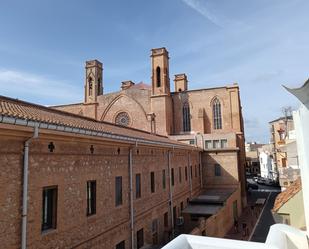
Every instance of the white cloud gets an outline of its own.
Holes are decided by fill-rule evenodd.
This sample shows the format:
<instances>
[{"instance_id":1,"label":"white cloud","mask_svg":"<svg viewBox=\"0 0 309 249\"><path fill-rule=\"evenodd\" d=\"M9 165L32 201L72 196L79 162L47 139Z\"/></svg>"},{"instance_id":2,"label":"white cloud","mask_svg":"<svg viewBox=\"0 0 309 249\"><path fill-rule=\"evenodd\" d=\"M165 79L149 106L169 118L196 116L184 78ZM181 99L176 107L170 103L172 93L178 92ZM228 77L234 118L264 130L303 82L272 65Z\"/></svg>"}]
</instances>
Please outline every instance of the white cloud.
<instances>
[{"instance_id":1,"label":"white cloud","mask_svg":"<svg viewBox=\"0 0 309 249\"><path fill-rule=\"evenodd\" d=\"M239 22L240 21L233 20L222 14L222 10L221 12L217 7L213 6L210 5L210 2L198 0L182 0L186 5L194 10L203 16L207 19L213 24L221 28L226 28L224 27L230 26L245 27L245 25L244 24Z\"/></svg>"},{"instance_id":2,"label":"white cloud","mask_svg":"<svg viewBox=\"0 0 309 249\"><path fill-rule=\"evenodd\" d=\"M216 25L220 27L223 27L223 25L217 17L210 11L198 0L182 0L184 3L199 13L206 18L211 22Z\"/></svg>"},{"instance_id":3,"label":"white cloud","mask_svg":"<svg viewBox=\"0 0 309 249\"><path fill-rule=\"evenodd\" d=\"M33 101L39 99L45 104L71 103L80 101L82 96L82 87L81 83L75 86L66 81L60 80L51 79L45 76L24 72L20 71L4 69L0 69L0 89L1 95L6 95L10 97L24 99L29 101ZM11 94L14 93L14 96Z\"/></svg>"}]
</instances>

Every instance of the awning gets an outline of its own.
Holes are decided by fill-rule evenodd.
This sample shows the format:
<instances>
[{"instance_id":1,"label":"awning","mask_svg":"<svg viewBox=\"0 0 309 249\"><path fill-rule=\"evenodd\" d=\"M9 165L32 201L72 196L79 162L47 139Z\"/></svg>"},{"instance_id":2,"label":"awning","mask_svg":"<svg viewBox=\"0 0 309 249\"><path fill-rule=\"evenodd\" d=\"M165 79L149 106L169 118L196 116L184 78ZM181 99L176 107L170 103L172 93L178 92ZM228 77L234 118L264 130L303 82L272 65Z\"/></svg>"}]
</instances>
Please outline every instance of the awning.
<instances>
[{"instance_id":1,"label":"awning","mask_svg":"<svg viewBox=\"0 0 309 249\"><path fill-rule=\"evenodd\" d=\"M220 205L209 205L205 204L207 205L189 205L181 212L184 213L195 215L203 215L207 216L215 214L224 206Z\"/></svg>"}]
</instances>

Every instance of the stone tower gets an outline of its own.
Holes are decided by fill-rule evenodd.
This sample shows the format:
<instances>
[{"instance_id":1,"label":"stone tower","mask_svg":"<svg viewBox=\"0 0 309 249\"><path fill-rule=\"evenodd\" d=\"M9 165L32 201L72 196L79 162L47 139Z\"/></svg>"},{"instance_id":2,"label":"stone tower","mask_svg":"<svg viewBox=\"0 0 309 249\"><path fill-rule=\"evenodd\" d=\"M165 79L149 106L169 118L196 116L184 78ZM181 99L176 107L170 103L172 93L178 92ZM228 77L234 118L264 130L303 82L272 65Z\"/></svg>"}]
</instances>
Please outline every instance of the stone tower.
<instances>
[{"instance_id":1,"label":"stone tower","mask_svg":"<svg viewBox=\"0 0 309 249\"><path fill-rule=\"evenodd\" d=\"M151 53L152 63L152 95L160 95L165 94L169 95L170 93L170 89L169 68L169 61L168 52L165 47L161 48L152 49L152 55Z\"/></svg>"},{"instance_id":2,"label":"stone tower","mask_svg":"<svg viewBox=\"0 0 309 249\"><path fill-rule=\"evenodd\" d=\"M85 70L86 75L85 76L85 96L84 103L86 104L93 103L97 103L97 96L103 94L103 77L102 72L103 70L102 63L97 60L92 60L90 61L86 61Z\"/></svg>"},{"instance_id":3,"label":"stone tower","mask_svg":"<svg viewBox=\"0 0 309 249\"><path fill-rule=\"evenodd\" d=\"M188 89L188 82L186 74L182 73L183 74L176 74L175 77L174 81L175 85L175 92L180 92L189 90Z\"/></svg>"},{"instance_id":4,"label":"stone tower","mask_svg":"<svg viewBox=\"0 0 309 249\"><path fill-rule=\"evenodd\" d=\"M152 73L152 83L151 106L151 110L155 116L155 121L156 133L164 135L168 135L173 133L173 124L172 101L170 90L169 67L169 62L168 51L164 47L162 48L151 49Z\"/></svg>"}]
</instances>

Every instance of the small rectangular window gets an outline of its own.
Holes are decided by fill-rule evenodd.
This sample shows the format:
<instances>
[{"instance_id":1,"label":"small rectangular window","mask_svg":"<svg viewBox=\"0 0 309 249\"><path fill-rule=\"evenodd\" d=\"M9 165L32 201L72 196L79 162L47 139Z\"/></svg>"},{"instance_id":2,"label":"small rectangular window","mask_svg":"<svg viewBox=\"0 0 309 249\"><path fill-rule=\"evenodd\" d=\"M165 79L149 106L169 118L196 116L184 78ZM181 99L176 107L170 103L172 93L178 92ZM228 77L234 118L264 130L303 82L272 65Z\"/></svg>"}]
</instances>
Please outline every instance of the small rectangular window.
<instances>
[{"instance_id":1,"label":"small rectangular window","mask_svg":"<svg viewBox=\"0 0 309 249\"><path fill-rule=\"evenodd\" d=\"M57 215L57 187L45 187L44 189L43 187L42 198L42 228L41 226L42 231L50 229L56 229Z\"/></svg>"},{"instance_id":2,"label":"small rectangular window","mask_svg":"<svg viewBox=\"0 0 309 249\"><path fill-rule=\"evenodd\" d=\"M179 183L183 182L182 181L182 169L183 168L179 167Z\"/></svg>"},{"instance_id":3,"label":"small rectangular window","mask_svg":"<svg viewBox=\"0 0 309 249\"><path fill-rule=\"evenodd\" d=\"M189 144L193 145L194 143L195 145L195 142L192 138L190 141L189 139Z\"/></svg>"},{"instance_id":4,"label":"small rectangular window","mask_svg":"<svg viewBox=\"0 0 309 249\"><path fill-rule=\"evenodd\" d=\"M150 178L151 187L151 193L154 193L155 191L155 176L154 172L151 172L150 175L151 180Z\"/></svg>"},{"instance_id":5,"label":"small rectangular window","mask_svg":"<svg viewBox=\"0 0 309 249\"><path fill-rule=\"evenodd\" d=\"M137 231L137 249L139 249L143 247L144 245L144 238L143 229L141 229Z\"/></svg>"},{"instance_id":6,"label":"small rectangular window","mask_svg":"<svg viewBox=\"0 0 309 249\"><path fill-rule=\"evenodd\" d=\"M137 174L136 175L136 199L141 198L141 174L139 173Z\"/></svg>"},{"instance_id":7,"label":"small rectangular window","mask_svg":"<svg viewBox=\"0 0 309 249\"><path fill-rule=\"evenodd\" d=\"M168 227L168 212L167 212L165 213L164 214L164 227Z\"/></svg>"},{"instance_id":8,"label":"small rectangular window","mask_svg":"<svg viewBox=\"0 0 309 249\"><path fill-rule=\"evenodd\" d=\"M208 149L212 149L212 141L210 140L205 140L205 148Z\"/></svg>"},{"instance_id":9,"label":"small rectangular window","mask_svg":"<svg viewBox=\"0 0 309 249\"><path fill-rule=\"evenodd\" d=\"M125 241L122 241L116 245L116 249L125 249Z\"/></svg>"},{"instance_id":10,"label":"small rectangular window","mask_svg":"<svg viewBox=\"0 0 309 249\"><path fill-rule=\"evenodd\" d=\"M115 205L117 206L122 205L122 176L117 176L115 179Z\"/></svg>"},{"instance_id":11,"label":"small rectangular window","mask_svg":"<svg viewBox=\"0 0 309 249\"><path fill-rule=\"evenodd\" d=\"M181 202L180 205L180 210L182 211L184 209L183 202Z\"/></svg>"},{"instance_id":12,"label":"small rectangular window","mask_svg":"<svg viewBox=\"0 0 309 249\"><path fill-rule=\"evenodd\" d=\"M174 226L176 226L177 213L177 209L175 205L173 208L173 218Z\"/></svg>"},{"instance_id":13,"label":"small rectangular window","mask_svg":"<svg viewBox=\"0 0 309 249\"><path fill-rule=\"evenodd\" d=\"M152 231L153 235L155 233L157 233L158 229L158 219L154 219L152 222Z\"/></svg>"},{"instance_id":14,"label":"small rectangular window","mask_svg":"<svg viewBox=\"0 0 309 249\"><path fill-rule=\"evenodd\" d=\"M191 164L190 169L190 179L192 179L193 175L193 169Z\"/></svg>"},{"instance_id":15,"label":"small rectangular window","mask_svg":"<svg viewBox=\"0 0 309 249\"><path fill-rule=\"evenodd\" d=\"M195 177L197 177L197 165L195 165Z\"/></svg>"},{"instance_id":16,"label":"small rectangular window","mask_svg":"<svg viewBox=\"0 0 309 249\"><path fill-rule=\"evenodd\" d=\"M199 169L198 167L199 171L199 178L201 175L201 165L199 163Z\"/></svg>"},{"instance_id":17,"label":"small rectangular window","mask_svg":"<svg viewBox=\"0 0 309 249\"><path fill-rule=\"evenodd\" d=\"M166 169L162 170L162 181L163 189L166 189L166 174L165 170Z\"/></svg>"},{"instance_id":18,"label":"small rectangular window","mask_svg":"<svg viewBox=\"0 0 309 249\"><path fill-rule=\"evenodd\" d=\"M215 176L221 176L221 166L218 164L213 165L215 166Z\"/></svg>"},{"instance_id":19,"label":"small rectangular window","mask_svg":"<svg viewBox=\"0 0 309 249\"><path fill-rule=\"evenodd\" d=\"M185 180L187 181L188 180L188 176L187 167L185 167Z\"/></svg>"},{"instance_id":20,"label":"small rectangular window","mask_svg":"<svg viewBox=\"0 0 309 249\"><path fill-rule=\"evenodd\" d=\"M87 214L88 216L92 215L96 213L96 181L87 181Z\"/></svg>"},{"instance_id":21,"label":"small rectangular window","mask_svg":"<svg viewBox=\"0 0 309 249\"><path fill-rule=\"evenodd\" d=\"M220 144L219 140L213 140L213 148L220 148Z\"/></svg>"},{"instance_id":22,"label":"small rectangular window","mask_svg":"<svg viewBox=\"0 0 309 249\"><path fill-rule=\"evenodd\" d=\"M172 167L171 172L171 185L174 186L174 170Z\"/></svg>"},{"instance_id":23,"label":"small rectangular window","mask_svg":"<svg viewBox=\"0 0 309 249\"><path fill-rule=\"evenodd\" d=\"M221 142L221 148L227 148L227 139L222 139Z\"/></svg>"}]
</instances>

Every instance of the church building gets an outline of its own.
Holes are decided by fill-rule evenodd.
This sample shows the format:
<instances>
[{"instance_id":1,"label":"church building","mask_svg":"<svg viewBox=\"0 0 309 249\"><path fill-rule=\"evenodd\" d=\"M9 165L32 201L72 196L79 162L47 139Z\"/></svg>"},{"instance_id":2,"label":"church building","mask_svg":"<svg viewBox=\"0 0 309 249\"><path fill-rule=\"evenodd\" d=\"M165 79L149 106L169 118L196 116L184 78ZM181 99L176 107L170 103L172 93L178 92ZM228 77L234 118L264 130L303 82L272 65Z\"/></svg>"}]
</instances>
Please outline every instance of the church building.
<instances>
[{"instance_id":1,"label":"church building","mask_svg":"<svg viewBox=\"0 0 309 249\"><path fill-rule=\"evenodd\" d=\"M0 194L0 239L3 248L52 249L56 248L95 249L151 249L160 248L181 233L219 237L224 237L242 213L242 207L246 207L244 133L238 84L189 91L186 74L175 74L175 92L171 91L169 73L169 56L165 47L151 50L151 85L129 81L123 81L119 92L103 94L103 64L96 60L86 61L85 94L83 103L48 107L22 101L15 98L0 96L0 183L2 190Z\"/></svg>"},{"instance_id":2,"label":"church building","mask_svg":"<svg viewBox=\"0 0 309 249\"><path fill-rule=\"evenodd\" d=\"M174 75L174 92L171 91L169 66L169 54L166 47L151 49L151 86L142 82L136 84L130 80L121 82L120 91L104 94L103 89L103 64L97 60L87 61L85 67L84 102L52 107L56 109L89 117L102 121L107 121L121 126L130 127L166 136L172 139L204 148L203 160L209 171L205 170L206 177L216 186L225 187L234 187L241 182L243 204L246 204L245 177L245 156L243 119L240 98L239 87L237 83L225 86L193 90L189 90L187 75L183 73ZM213 168L225 177L213 177ZM231 185L231 181L236 175L238 180Z\"/></svg>"}]
</instances>

